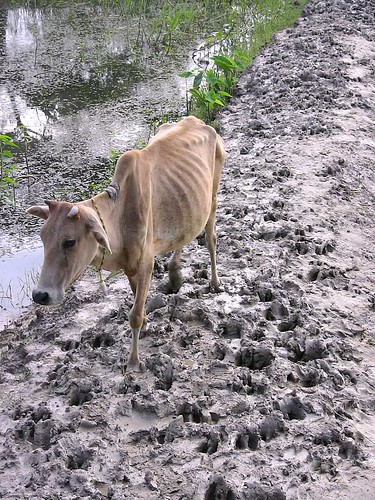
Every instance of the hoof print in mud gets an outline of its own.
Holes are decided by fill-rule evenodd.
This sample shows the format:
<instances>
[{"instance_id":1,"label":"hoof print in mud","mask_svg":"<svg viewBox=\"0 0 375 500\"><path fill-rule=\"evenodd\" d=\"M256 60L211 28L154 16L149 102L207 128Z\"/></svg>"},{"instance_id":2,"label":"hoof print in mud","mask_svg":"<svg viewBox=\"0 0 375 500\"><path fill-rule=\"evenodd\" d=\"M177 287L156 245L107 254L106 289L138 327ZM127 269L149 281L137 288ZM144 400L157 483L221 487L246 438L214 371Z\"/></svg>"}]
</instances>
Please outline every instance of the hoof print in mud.
<instances>
[{"instance_id":1,"label":"hoof print in mud","mask_svg":"<svg viewBox=\"0 0 375 500\"><path fill-rule=\"evenodd\" d=\"M290 420L296 419L301 420L305 419L306 415L306 407L297 396L286 396L280 405L280 409L284 416Z\"/></svg>"},{"instance_id":2,"label":"hoof print in mud","mask_svg":"<svg viewBox=\"0 0 375 500\"><path fill-rule=\"evenodd\" d=\"M210 483L205 493L204 500L216 500L220 499L231 500L238 500L239 497L234 491L227 483L223 477L218 475L214 475L210 480Z\"/></svg>"},{"instance_id":3,"label":"hoof print in mud","mask_svg":"<svg viewBox=\"0 0 375 500\"><path fill-rule=\"evenodd\" d=\"M271 307L267 309L266 314L266 319L271 321L280 320L281 320L288 317L289 315L289 311L287 307L281 302L278 300L274 300L271 305Z\"/></svg>"},{"instance_id":4,"label":"hoof print in mud","mask_svg":"<svg viewBox=\"0 0 375 500\"><path fill-rule=\"evenodd\" d=\"M320 339L307 339L302 337L298 340L295 338L288 343L288 349L292 352L290 359L295 362L307 362L326 358L329 354L327 347Z\"/></svg>"},{"instance_id":5,"label":"hoof print in mud","mask_svg":"<svg viewBox=\"0 0 375 500\"><path fill-rule=\"evenodd\" d=\"M214 453L218 450L218 448L220 441L220 437L218 433L214 431L211 431L206 439L199 445L198 450L199 452L204 453L210 455Z\"/></svg>"},{"instance_id":6,"label":"hoof print in mud","mask_svg":"<svg viewBox=\"0 0 375 500\"><path fill-rule=\"evenodd\" d=\"M277 488L268 488L256 483L246 482L242 494L242 498L245 500L286 500L286 495L281 489Z\"/></svg>"},{"instance_id":7,"label":"hoof print in mud","mask_svg":"<svg viewBox=\"0 0 375 500\"><path fill-rule=\"evenodd\" d=\"M318 255L326 255L327 253L331 253L335 250L335 246L334 242L324 242L322 243L317 243L315 246L315 253Z\"/></svg>"},{"instance_id":8,"label":"hoof print in mud","mask_svg":"<svg viewBox=\"0 0 375 500\"><path fill-rule=\"evenodd\" d=\"M252 394L254 391L252 378L251 374L246 367L242 370L237 370L232 381L230 385L232 391L244 394Z\"/></svg>"},{"instance_id":9,"label":"hoof print in mud","mask_svg":"<svg viewBox=\"0 0 375 500\"><path fill-rule=\"evenodd\" d=\"M69 453L67 457L67 468L71 470L76 470L81 469L86 470L89 468L92 457L94 453L94 450L85 449L78 447Z\"/></svg>"},{"instance_id":10,"label":"hoof print in mud","mask_svg":"<svg viewBox=\"0 0 375 500\"><path fill-rule=\"evenodd\" d=\"M218 331L217 333L222 337L226 339L240 339L242 335L242 332L244 328L244 325L239 321L234 319L230 319L226 322L224 322L219 325Z\"/></svg>"},{"instance_id":11,"label":"hoof print in mud","mask_svg":"<svg viewBox=\"0 0 375 500\"><path fill-rule=\"evenodd\" d=\"M153 374L156 378L155 384L155 388L167 391L171 388L173 381L173 365L172 360L169 355L163 354L158 354L149 358L146 363L147 367Z\"/></svg>"},{"instance_id":12,"label":"hoof print in mud","mask_svg":"<svg viewBox=\"0 0 375 500\"><path fill-rule=\"evenodd\" d=\"M109 347L115 344L116 340L115 340L114 336L109 333L103 333L105 332L98 334L95 335L93 340L92 341L92 347L95 349L106 347Z\"/></svg>"},{"instance_id":13,"label":"hoof print in mud","mask_svg":"<svg viewBox=\"0 0 375 500\"><path fill-rule=\"evenodd\" d=\"M78 383L78 382L73 383L69 392L69 406L80 406L87 402L91 401L93 397L92 388L92 384L88 381L86 382L82 382Z\"/></svg>"},{"instance_id":14,"label":"hoof print in mud","mask_svg":"<svg viewBox=\"0 0 375 500\"><path fill-rule=\"evenodd\" d=\"M319 384L324 378L324 371L317 366L309 366L303 367L297 364L296 369L298 377L293 379L293 374L288 374L289 380L296 382L299 380L303 387L313 387Z\"/></svg>"},{"instance_id":15,"label":"hoof print in mud","mask_svg":"<svg viewBox=\"0 0 375 500\"><path fill-rule=\"evenodd\" d=\"M270 302L272 301L274 297L272 288L260 287L257 291L258 296L260 301L263 302Z\"/></svg>"},{"instance_id":16,"label":"hoof print in mud","mask_svg":"<svg viewBox=\"0 0 375 500\"><path fill-rule=\"evenodd\" d=\"M139 378L140 378L138 373L137 372L133 372L129 371L131 372L126 372L124 377L122 381L119 386L118 390L119 394L135 394L141 391L142 387L142 385L140 382Z\"/></svg>"},{"instance_id":17,"label":"hoof print in mud","mask_svg":"<svg viewBox=\"0 0 375 500\"><path fill-rule=\"evenodd\" d=\"M278 435L285 432L285 423L283 417L281 413L274 413L265 417L263 421L259 424L259 433L261 437L264 441L269 441L274 438Z\"/></svg>"},{"instance_id":18,"label":"hoof print in mud","mask_svg":"<svg viewBox=\"0 0 375 500\"><path fill-rule=\"evenodd\" d=\"M80 344L80 342L81 341L77 340L70 339L65 341L62 347L62 350L68 352L66 351L71 351L79 348Z\"/></svg>"},{"instance_id":19,"label":"hoof print in mud","mask_svg":"<svg viewBox=\"0 0 375 500\"><path fill-rule=\"evenodd\" d=\"M53 438L57 435L57 427L55 423L51 420L46 420L36 423L31 420L28 420L17 426L14 432L15 437L22 440L26 440L32 443L36 448L40 448L44 450L49 450L53 442Z\"/></svg>"},{"instance_id":20,"label":"hoof print in mud","mask_svg":"<svg viewBox=\"0 0 375 500\"><path fill-rule=\"evenodd\" d=\"M200 424L205 421L204 415L202 409L197 403L190 403L186 401L178 408L177 413L178 415L182 415L184 422L191 422Z\"/></svg>"},{"instance_id":21,"label":"hoof print in mud","mask_svg":"<svg viewBox=\"0 0 375 500\"><path fill-rule=\"evenodd\" d=\"M236 366L241 366L246 367L252 370L260 370L270 365L275 357L274 353L269 348L263 347L255 347L249 346L247 347L242 347L240 351L236 354L235 358L235 362Z\"/></svg>"},{"instance_id":22,"label":"hoof print in mud","mask_svg":"<svg viewBox=\"0 0 375 500\"><path fill-rule=\"evenodd\" d=\"M286 321L282 321L277 325L277 329L281 332L285 332L293 330L299 325L300 325L300 319L298 315L296 315L291 317L287 320Z\"/></svg>"},{"instance_id":23,"label":"hoof print in mud","mask_svg":"<svg viewBox=\"0 0 375 500\"><path fill-rule=\"evenodd\" d=\"M258 448L260 437L259 432L257 426L252 428L248 428L238 434L235 443L235 448L240 450L244 450L248 449L253 450L257 450Z\"/></svg>"}]
</instances>

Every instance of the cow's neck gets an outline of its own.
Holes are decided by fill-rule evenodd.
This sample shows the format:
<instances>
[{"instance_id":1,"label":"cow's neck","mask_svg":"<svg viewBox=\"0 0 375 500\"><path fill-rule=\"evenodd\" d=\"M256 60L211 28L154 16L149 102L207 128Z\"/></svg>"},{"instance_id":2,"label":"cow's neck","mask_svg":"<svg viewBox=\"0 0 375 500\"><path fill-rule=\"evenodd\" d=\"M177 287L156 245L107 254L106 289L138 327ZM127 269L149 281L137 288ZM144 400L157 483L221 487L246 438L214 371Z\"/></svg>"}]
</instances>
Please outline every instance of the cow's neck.
<instances>
[{"instance_id":1,"label":"cow's neck","mask_svg":"<svg viewBox=\"0 0 375 500\"><path fill-rule=\"evenodd\" d=\"M117 216L116 211L117 200L106 191L82 202L80 202L84 205L91 211L101 226L108 239L112 252L116 247L116 242L113 236L116 232L116 222ZM115 269L113 256L106 252L103 247L99 246L95 256L90 264L98 269L99 272L104 269L112 271L116 271L119 269ZM100 280L102 281L101 275Z\"/></svg>"},{"instance_id":2,"label":"cow's neck","mask_svg":"<svg viewBox=\"0 0 375 500\"><path fill-rule=\"evenodd\" d=\"M85 206L89 208L94 212L97 219L99 223L103 229L109 241L111 246L111 238L113 231L111 230L114 223L114 215L116 202L112 200L106 192L103 192L83 202L82 202ZM99 268L99 252L95 259L95 265Z\"/></svg>"}]
</instances>

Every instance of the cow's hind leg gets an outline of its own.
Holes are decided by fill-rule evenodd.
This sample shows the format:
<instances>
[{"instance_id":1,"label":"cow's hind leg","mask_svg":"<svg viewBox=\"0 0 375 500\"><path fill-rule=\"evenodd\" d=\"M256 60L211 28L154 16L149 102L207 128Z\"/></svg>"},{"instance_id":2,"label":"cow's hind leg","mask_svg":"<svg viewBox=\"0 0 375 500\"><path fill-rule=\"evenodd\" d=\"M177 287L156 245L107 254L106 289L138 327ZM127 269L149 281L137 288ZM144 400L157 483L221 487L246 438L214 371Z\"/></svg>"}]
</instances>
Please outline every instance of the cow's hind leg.
<instances>
[{"instance_id":1,"label":"cow's hind leg","mask_svg":"<svg viewBox=\"0 0 375 500\"><path fill-rule=\"evenodd\" d=\"M181 260L182 248L175 251L169 264L169 280L167 286L167 293L177 293L181 287L183 282L181 270Z\"/></svg>"},{"instance_id":2,"label":"cow's hind leg","mask_svg":"<svg viewBox=\"0 0 375 500\"><path fill-rule=\"evenodd\" d=\"M205 227L205 233L206 244L210 254L211 268L211 286L213 290L217 292L221 291L220 285L220 281L217 273L216 260L216 252L217 238L215 226L216 217L217 201L216 196L212 202L211 211L210 215Z\"/></svg>"}]
</instances>

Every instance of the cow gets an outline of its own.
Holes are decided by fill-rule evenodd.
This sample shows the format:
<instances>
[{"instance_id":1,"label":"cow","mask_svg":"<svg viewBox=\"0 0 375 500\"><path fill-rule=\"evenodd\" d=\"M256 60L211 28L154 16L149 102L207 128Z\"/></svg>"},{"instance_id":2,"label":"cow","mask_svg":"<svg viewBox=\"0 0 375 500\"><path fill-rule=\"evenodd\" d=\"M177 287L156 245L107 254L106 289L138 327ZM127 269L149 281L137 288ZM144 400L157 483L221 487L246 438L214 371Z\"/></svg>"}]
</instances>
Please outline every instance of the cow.
<instances>
[{"instance_id":1,"label":"cow","mask_svg":"<svg viewBox=\"0 0 375 500\"><path fill-rule=\"evenodd\" d=\"M192 241L205 229L205 238L211 261L211 278L210 285L213 291L221 291L216 266L216 247L217 239L215 227L218 189L225 157L223 140L214 129L195 117L189 116L173 124L163 124L144 149L127 151L119 157L111 184L102 192L89 199L75 203L60 201L46 201L44 205L29 207L27 213L45 219L40 232L44 248L44 259L38 283L32 293L33 300L40 305L56 304L62 300L68 287L90 266L114 272L122 270L128 278L134 297L134 303L129 314L129 321L132 332L131 346L127 364L127 370L139 371L141 367L138 344L140 329L146 325L145 305L156 255L174 251L169 266L167 290L175 294L182 285L181 262L182 247Z\"/></svg>"}]
</instances>

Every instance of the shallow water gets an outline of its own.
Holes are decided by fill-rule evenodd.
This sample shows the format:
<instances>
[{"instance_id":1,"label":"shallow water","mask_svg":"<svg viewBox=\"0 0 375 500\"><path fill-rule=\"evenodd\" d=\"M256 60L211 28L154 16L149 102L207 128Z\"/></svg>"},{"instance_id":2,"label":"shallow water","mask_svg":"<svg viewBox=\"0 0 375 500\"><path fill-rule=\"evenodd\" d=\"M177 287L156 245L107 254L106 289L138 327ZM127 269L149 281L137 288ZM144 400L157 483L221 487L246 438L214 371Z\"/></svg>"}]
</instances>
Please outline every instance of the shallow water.
<instances>
[{"instance_id":1,"label":"shallow water","mask_svg":"<svg viewBox=\"0 0 375 500\"><path fill-rule=\"evenodd\" d=\"M43 258L43 249L42 247L31 250L27 248L16 252L11 256L0 258L0 328L4 327L7 323L18 316L21 309L29 305L30 301L31 291L39 273Z\"/></svg>"},{"instance_id":2,"label":"shallow water","mask_svg":"<svg viewBox=\"0 0 375 500\"><path fill-rule=\"evenodd\" d=\"M0 81L0 103L2 111L0 118L0 130L4 133L13 133L22 122L32 138L49 138L49 149L60 151L79 143L82 156L107 155L111 148L123 148L136 140L147 126L149 115L160 113L164 110L180 110L184 99L183 81L176 76L179 68L183 68L188 56L182 62L180 54L166 57L166 53L153 53L150 48L136 44L138 25L132 17L127 18L95 7L73 7L36 9L14 8L3 11L0 21L0 47L2 56L0 62L3 77Z\"/></svg>"}]
</instances>

